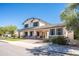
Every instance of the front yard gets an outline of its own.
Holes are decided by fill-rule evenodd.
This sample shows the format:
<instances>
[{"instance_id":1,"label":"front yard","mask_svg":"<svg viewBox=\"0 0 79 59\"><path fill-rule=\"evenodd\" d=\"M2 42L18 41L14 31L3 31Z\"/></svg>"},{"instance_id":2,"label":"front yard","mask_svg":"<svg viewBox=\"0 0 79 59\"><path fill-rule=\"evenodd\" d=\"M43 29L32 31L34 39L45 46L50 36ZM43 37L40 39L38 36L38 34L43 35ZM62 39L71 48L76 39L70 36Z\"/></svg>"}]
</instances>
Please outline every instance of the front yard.
<instances>
[{"instance_id":1,"label":"front yard","mask_svg":"<svg viewBox=\"0 0 79 59\"><path fill-rule=\"evenodd\" d=\"M18 41L23 40L25 39L19 38L10 38L4 37L0 37L0 39L10 41Z\"/></svg>"},{"instance_id":2,"label":"front yard","mask_svg":"<svg viewBox=\"0 0 79 59\"><path fill-rule=\"evenodd\" d=\"M17 38L6 38L7 41L18 41L23 40L25 39Z\"/></svg>"}]
</instances>

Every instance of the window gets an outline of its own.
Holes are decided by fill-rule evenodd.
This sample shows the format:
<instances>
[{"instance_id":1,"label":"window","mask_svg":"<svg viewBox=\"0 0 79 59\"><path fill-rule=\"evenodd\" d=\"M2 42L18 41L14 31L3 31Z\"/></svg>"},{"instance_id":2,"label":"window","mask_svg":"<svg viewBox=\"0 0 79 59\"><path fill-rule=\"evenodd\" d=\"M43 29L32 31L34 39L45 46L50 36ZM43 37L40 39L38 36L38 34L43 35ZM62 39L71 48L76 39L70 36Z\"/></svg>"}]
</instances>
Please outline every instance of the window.
<instances>
[{"instance_id":1,"label":"window","mask_svg":"<svg viewBox=\"0 0 79 59\"><path fill-rule=\"evenodd\" d=\"M63 30L64 29L60 28L56 30L56 34L59 35L63 35Z\"/></svg>"},{"instance_id":2,"label":"window","mask_svg":"<svg viewBox=\"0 0 79 59\"><path fill-rule=\"evenodd\" d=\"M30 34L30 36L33 36L33 31L31 31Z\"/></svg>"},{"instance_id":3,"label":"window","mask_svg":"<svg viewBox=\"0 0 79 59\"><path fill-rule=\"evenodd\" d=\"M28 32L25 32L25 36L28 36Z\"/></svg>"},{"instance_id":4,"label":"window","mask_svg":"<svg viewBox=\"0 0 79 59\"><path fill-rule=\"evenodd\" d=\"M50 29L50 35L55 35L55 29Z\"/></svg>"},{"instance_id":5,"label":"window","mask_svg":"<svg viewBox=\"0 0 79 59\"><path fill-rule=\"evenodd\" d=\"M25 28L29 27L28 26L28 24L25 24Z\"/></svg>"},{"instance_id":6,"label":"window","mask_svg":"<svg viewBox=\"0 0 79 59\"><path fill-rule=\"evenodd\" d=\"M39 22L34 22L33 25L34 27L39 25Z\"/></svg>"}]
</instances>

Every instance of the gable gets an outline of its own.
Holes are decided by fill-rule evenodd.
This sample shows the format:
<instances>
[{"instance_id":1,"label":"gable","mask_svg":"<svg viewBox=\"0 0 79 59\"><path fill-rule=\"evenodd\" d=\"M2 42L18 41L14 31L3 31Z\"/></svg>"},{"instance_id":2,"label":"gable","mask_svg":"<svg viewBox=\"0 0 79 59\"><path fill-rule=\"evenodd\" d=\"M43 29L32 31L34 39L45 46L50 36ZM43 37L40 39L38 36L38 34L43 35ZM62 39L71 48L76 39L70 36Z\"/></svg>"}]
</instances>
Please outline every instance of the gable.
<instances>
[{"instance_id":1,"label":"gable","mask_svg":"<svg viewBox=\"0 0 79 59\"><path fill-rule=\"evenodd\" d=\"M27 18L29 19L25 20L23 24L27 24L35 22L38 22L42 25L46 24L44 25L50 25L46 22L41 20L42 19L36 18Z\"/></svg>"}]
</instances>

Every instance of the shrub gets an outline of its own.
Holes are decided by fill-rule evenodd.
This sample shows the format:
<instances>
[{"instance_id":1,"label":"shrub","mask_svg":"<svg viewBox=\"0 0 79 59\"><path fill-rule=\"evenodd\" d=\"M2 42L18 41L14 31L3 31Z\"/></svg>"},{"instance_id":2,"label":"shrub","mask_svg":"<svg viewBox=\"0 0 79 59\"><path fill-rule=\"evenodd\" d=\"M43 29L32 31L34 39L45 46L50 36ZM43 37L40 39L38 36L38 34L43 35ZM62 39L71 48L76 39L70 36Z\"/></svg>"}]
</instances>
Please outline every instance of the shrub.
<instances>
[{"instance_id":1,"label":"shrub","mask_svg":"<svg viewBox=\"0 0 79 59\"><path fill-rule=\"evenodd\" d=\"M66 45L67 43L67 41L65 37L63 36L56 36L51 39L52 43L62 45Z\"/></svg>"},{"instance_id":2,"label":"shrub","mask_svg":"<svg viewBox=\"0 0 79 59\"><path fill-rule=\"evenodd\" d=\"M43 42L50 42L50 39L43 39Z\"/></svg>"},{"instance_id":3,"label":"shrub","mask_svg":"<svg viewBox=\"0 0 79 59\"><path fill-rule=\"evenodd\" d=\"M75 40L79 40L79 33L74 33L74 38Z\"/></svg>"}]
</instances>

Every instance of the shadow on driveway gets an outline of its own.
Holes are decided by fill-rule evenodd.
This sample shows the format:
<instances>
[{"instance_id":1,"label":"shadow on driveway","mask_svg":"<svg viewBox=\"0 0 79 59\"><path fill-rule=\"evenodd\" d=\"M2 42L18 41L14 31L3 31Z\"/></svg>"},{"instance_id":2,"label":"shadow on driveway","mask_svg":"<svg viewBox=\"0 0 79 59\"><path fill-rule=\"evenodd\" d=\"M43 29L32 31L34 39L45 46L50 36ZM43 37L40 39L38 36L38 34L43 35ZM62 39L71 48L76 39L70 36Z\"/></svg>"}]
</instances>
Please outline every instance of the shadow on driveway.
<instances>
[{"instance_id":1,"label":"shadow on driveway","mask_svg":"<svg viewBox=\"0 0 79 59\"><path fill-rule=\"evenodd\" d=\"M29 52L36 56L59 56L70 55L74 55L72 54L66 53L69 52L69 48L63 46L57 45L45 45L47 46L36 47L32 49L25 48L27 49L25 50L31 51Z\"/></svg>"}]
</instances>

